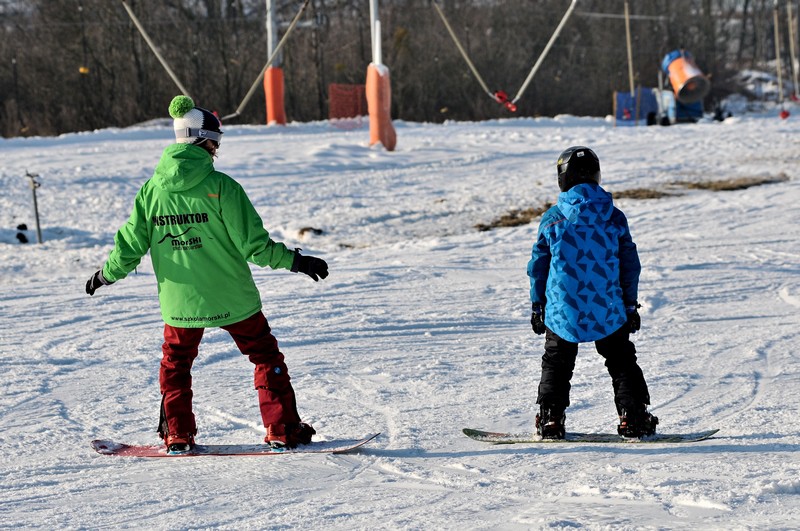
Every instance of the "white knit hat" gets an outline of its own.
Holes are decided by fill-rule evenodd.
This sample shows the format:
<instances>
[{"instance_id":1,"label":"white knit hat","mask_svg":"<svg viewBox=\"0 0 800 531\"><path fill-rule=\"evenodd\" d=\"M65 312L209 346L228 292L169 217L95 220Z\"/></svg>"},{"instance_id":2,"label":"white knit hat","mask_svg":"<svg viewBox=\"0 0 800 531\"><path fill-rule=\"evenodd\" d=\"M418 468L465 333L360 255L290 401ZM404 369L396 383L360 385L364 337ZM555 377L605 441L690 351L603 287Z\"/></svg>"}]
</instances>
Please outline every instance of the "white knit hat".
<instances>
[{"instance_id":1,"label":"white knit hat","mask_svg":"<svg viewBox=\"0 0 800 531\"><path fill-rule=\"evenodd\" d=\"M220 120L208 110L195 106L193 100L187 96L179 95L174 98L170 104L169 109L170 116L174 119L173 127L177 143L199 144L208 139L219 143L222 135Z\"/></svg>"}]
</instances>

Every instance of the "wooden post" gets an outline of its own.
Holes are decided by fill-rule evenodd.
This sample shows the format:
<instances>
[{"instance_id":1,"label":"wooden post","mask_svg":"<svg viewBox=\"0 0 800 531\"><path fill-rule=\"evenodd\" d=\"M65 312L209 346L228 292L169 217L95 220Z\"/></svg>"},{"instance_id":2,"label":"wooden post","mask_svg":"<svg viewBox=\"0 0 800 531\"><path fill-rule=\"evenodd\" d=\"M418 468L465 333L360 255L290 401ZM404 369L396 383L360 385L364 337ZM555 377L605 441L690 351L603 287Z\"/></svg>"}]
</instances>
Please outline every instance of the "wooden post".
<instances>
[{"instance_id":1,"label":"wooden post","mask_svg":"<svg viewBox=\"0 0 800 531\"><path fill-rule=\"evenodd\" d=\"M800 97L800 89L798 86L798 66L796 62L795 33L794 26L795 22L792 10L792 4L793 0L790 0L787 4L787 13L788 31L790 50L791 67L793 78L793 90L794 98L797 99Z\"/></svg>"},{"instance_id":2,"label":"wooden post","mask_svg":"<svg viewBox=\"0 0 800 531\"><path fill-rule=\"evenodd\" d=\"M775 0L773 12L774 16L774 38L775 42L776 64L778 83L778 103L783 104L784 99L783 96L782 68L780 56L781 52L779 23L779 11L778 0Z\"/></svg>"},{"instance_id":3,"label":"wooden post","mask_svg":"<svg viewBox=\"0 0 800 531\"><path fill-rule=\"evenodd\" d=\"M625 1L624 8L625 18L626 36L627 46L630 92L631 96L635 96L635 90L633 69L632 50L630 27L629 5L627 0Z\"/></svg>"}]
</instances>

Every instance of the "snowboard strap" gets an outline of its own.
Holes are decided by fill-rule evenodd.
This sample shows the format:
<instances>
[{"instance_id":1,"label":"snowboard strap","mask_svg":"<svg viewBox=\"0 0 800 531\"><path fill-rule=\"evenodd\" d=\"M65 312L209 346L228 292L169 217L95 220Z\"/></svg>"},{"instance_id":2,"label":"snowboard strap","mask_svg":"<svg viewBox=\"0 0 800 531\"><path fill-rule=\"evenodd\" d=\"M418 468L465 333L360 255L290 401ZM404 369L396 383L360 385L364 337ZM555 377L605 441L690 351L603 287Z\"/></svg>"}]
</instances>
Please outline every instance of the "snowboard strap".
<instances>
[{"instance_id":1,"label":"snowboard strap","mask_svg":"<svg viewBox=\"0 0 800 531\"><path fill-rule=\"evenodd\" d=\"M168 434L168 424L164 404L165 398L165 394L162 394L162 398L160 408L160 416L157 431L160 437L165 440Z\"/></svg>"}]
</instances>

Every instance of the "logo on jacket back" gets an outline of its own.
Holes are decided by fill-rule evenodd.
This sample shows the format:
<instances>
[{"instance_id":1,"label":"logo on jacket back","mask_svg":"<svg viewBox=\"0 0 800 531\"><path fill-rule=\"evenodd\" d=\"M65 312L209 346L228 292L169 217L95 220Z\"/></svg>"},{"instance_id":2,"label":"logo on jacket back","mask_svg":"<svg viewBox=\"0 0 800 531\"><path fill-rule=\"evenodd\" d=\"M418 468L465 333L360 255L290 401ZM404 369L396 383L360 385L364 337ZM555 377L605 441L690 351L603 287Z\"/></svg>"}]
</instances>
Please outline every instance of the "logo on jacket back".
<instances>
[{"instance_id":1,"label":"logo on jacket back","mask_svg":"<svg viewBox=\"0 0 800 531\"><path fill-rule=\"evenodd\" d=\"M208 213L201 213L175 214L154 215L151 219L153 225L157 226L178 225L208 223L209 219Z\"/></svg>"},{"instance_id":2,"label":"logo on jacket back","mask_svg":"<svg viewBox=\"0 0 800 531\"><path fill-rule=\"evenodd\" d=\"M196 227L190 226L185 231L174 235L168 231L158 242L160 245L169 239L172 251L184 251L202 248L202 240L200 236L186 236L193 230L197 231ZM152 216L151 220L155 226L179 225L191 223L209 223L209 218L207 213L194 213L190 214L173 214Z\"/></svg>"}]
</instances>

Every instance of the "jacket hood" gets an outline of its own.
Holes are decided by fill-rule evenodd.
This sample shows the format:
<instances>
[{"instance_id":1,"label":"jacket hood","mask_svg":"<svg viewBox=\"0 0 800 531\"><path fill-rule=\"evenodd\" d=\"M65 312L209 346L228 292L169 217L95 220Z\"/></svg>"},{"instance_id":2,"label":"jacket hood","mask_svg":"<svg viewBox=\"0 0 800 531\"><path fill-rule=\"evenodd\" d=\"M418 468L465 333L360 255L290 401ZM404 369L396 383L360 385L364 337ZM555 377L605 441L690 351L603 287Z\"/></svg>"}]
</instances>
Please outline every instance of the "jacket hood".
<instances>
[{"instance_id":1,"label":"jacket hood","mask_svg":"<svg viewBox=\"0 0 800 531\"><path fill-rule=\"evenodd\" d=\"M587 225L609 220L614 210L612 196L598 185L583 183L575 186L565 192L560 193L558 199L558 207L569 222L578 225Z\"/></svg>"},{"instance_id":2,"label":"jacket hood","mask_svg":"<svg viewBox=\"0 0 800 531\"><path fill-rule=\"evenodd\" d=\"M183 144L172 144L165 149L157 166L152 180L157 187L169 192L179 192L193 188L205 179L214 170L212 158L207 151L197 145Z\"/></svg>"}]
</instances>

